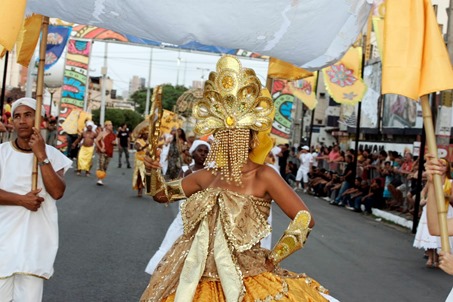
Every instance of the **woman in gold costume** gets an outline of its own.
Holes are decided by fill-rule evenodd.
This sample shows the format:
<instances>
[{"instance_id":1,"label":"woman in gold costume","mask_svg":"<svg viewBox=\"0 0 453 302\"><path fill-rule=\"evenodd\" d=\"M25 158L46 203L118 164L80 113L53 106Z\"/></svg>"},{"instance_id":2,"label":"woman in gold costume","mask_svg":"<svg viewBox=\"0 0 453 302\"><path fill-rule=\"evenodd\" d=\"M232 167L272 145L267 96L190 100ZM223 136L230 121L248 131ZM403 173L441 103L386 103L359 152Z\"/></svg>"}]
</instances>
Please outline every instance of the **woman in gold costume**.
<instances>
[{"instance_id":1,"label":"woman in gold costume","mask_svg":"<svg viewBox=\"0 0 453 302\"><path fill-rule=\"evenodd\" d=\"M144 186L145 188L145 173L144 158L147 146L148 146L148 132L143 132L139 134L139 135L134 144L134 147L136 151L135 156L134 165L134 169L132 183L133 190L137 190L137 197L142 197Z\"/></svg>"},{"instance_id":2,"label":"woman in gold costume","mask_svg":"<svg viewBox=\"0 0 453 302\"><path fill-rule=\"evenodd\" d=\"M159 263L140 301L224 301L228 302L271 301L335 301L319 283L304 274L298 274L283 269L277 264L303 245L314 222L305 204L274 169L263 163L273 144L269 135L274 113L273 103L267 90L263 88L253 70L244 68L235 57L226 55L217 62L217 71L211 73L204 89L204 97L193 105L193 113L197 121L195 132L199 135L214 134L215 138L205 163L206 168L179 180L166 182L160 177L154 184L157 193L152 197L158 202L165 203L187 198L181 206L184 233ZM272 251L262 248L259 242L271 232L267 219L272 199L293 220ZM151 169L159 169L159 161L145 156L146 173L151 173Z\"/></svg>"}]
</instances>

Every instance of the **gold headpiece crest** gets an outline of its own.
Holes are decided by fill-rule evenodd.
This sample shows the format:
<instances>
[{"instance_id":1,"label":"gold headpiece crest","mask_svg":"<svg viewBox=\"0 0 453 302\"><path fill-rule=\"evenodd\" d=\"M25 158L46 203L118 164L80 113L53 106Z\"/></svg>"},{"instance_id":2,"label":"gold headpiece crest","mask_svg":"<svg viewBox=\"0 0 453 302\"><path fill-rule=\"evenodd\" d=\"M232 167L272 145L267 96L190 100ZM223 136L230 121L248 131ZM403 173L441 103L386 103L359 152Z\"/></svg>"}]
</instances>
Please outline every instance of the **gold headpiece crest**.
<instances>
[{"instance_id":1,"label":"gold headpiece crest","mask_svg":"<svg viewBox=\"0 0 453 302\"><path fill-rule=\"evenodd\" d=\"M216 72L211 72L205 84L203 98L195 103L193 107L193 115L197 120L197 124L194 131L201 135L210 134L218 130L223 129L245 128L255 130L259 132L266 130L271 127L272 121L271 115L274 107L272 100L268 96L262 93L260 81L252 69L243 68L239 60L235 56L225 55L218 62L216 68Z\"/></svg>"},{"instance_id":2,"label":"gold headpiece crest","mask_svg":"<svg viewBox=\"0 0 453 302\"><path fill-rule=\"evenodd\" d=\"M263 132L270 129L273 121L274 106L267 89L261 87L261 83L252 69L243 68L239 60L235 56L225 55L219 59L216 68L216 72L211 72L204 88L203 98L193 105L193 116L198 120L194 130L198 135L215 134L215 139L207 158L208 168L220 173L223 179L241 184L242 168L249 158L250 144L250 131Z\"/></svg>"}]
</instances>

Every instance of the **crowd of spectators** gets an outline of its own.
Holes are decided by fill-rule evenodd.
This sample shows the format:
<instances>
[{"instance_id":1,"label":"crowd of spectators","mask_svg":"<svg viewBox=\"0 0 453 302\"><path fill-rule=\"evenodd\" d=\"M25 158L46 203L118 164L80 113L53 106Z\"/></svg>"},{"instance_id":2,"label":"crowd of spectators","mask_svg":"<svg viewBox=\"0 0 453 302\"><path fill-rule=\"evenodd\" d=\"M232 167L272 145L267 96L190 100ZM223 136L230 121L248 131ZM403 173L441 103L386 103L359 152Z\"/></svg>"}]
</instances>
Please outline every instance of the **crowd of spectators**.
<instances>
[{"instance_id":1,"label":"crowd of spectators","mask_svg":"<svg viewBox=\"0 0 453 302\"><path fill-rule=\"evenodd\" d=\"M296 148L283 145L279 145L282 151L277 156L280 170L285 166L285 173L281 175L294 189L323 198L333 205L342 206L352 211L370 214L373 208L386 209L400 212L409 216L413 214L417 184L419 162L408 149L402 155L398 152L381 150L377 153L367 149L358 149L357 158L355 162L355 149L342 150L337 144L331 147L323 146L314 147L302 146ZM422 179L422 186L426 179Z\"/></svg>"}]
</instances>

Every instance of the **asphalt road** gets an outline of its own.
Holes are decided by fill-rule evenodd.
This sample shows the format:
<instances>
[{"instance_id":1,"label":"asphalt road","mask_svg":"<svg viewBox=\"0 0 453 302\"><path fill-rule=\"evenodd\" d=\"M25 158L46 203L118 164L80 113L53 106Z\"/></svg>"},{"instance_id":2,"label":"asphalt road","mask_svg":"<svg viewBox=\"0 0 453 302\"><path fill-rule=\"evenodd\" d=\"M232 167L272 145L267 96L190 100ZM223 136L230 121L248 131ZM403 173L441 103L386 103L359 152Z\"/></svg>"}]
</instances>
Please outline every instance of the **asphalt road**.
<instances>
[{"instance_id":1,"label":"asphalt road","mask_svg":"<svg viewBox=\"0 0 453 302\"><path fill-rule=\"evenodd\" d=\"M105 301L114 302L137 301L149 281L149 276L144 270L149 259L159 246L167 228L177 213L177 203L167 206L156 203L149 197L138 198L131 187L132 169L117 169L117 158L113 158L104 186L97 186L94 177L76 176L72 169L66 175L67 188L64 198L58 202L60 231L60 248L56 259L54 276L45 283L44 302L78 302ZM305 272L330 290L332 295L343 302L424 301L443 302L453 285L453 278L438 269L429 269L424 266L423 251L411 247L414 235L408 230L356 213L330 205L324 200L301 194L312 212L316 224L304 248L283 262L284 267L297 272ZM277 240L289 223L288 218L274 205L273 212L273 243Z\"/></svg>"}]
</instances>

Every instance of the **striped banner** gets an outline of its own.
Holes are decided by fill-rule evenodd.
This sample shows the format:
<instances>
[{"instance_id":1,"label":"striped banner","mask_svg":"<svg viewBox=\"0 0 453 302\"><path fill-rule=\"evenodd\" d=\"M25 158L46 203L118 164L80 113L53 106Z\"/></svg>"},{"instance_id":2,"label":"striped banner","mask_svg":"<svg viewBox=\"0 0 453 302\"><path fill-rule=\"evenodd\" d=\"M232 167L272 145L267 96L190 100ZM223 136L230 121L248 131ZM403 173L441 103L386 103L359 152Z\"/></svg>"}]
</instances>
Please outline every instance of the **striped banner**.
<instances>
[{"instance_id":1,"label":"striped banner","mask_svg":"<svg viewBox=\"0 0 453 302\"><path fill-rule=\"evenodd\" d=\"M65 150L67 146L66 134L78 134L79 122L84 105L84 101L86 90L87 78L89 63L89 58L91 50L92 42L84 40L70 39L68 43L68 48L64 76L64 83L62 89L61 105L59 115L59 124L60 124L57 147L60 149Z\"/></svg>"}]
</instances>

